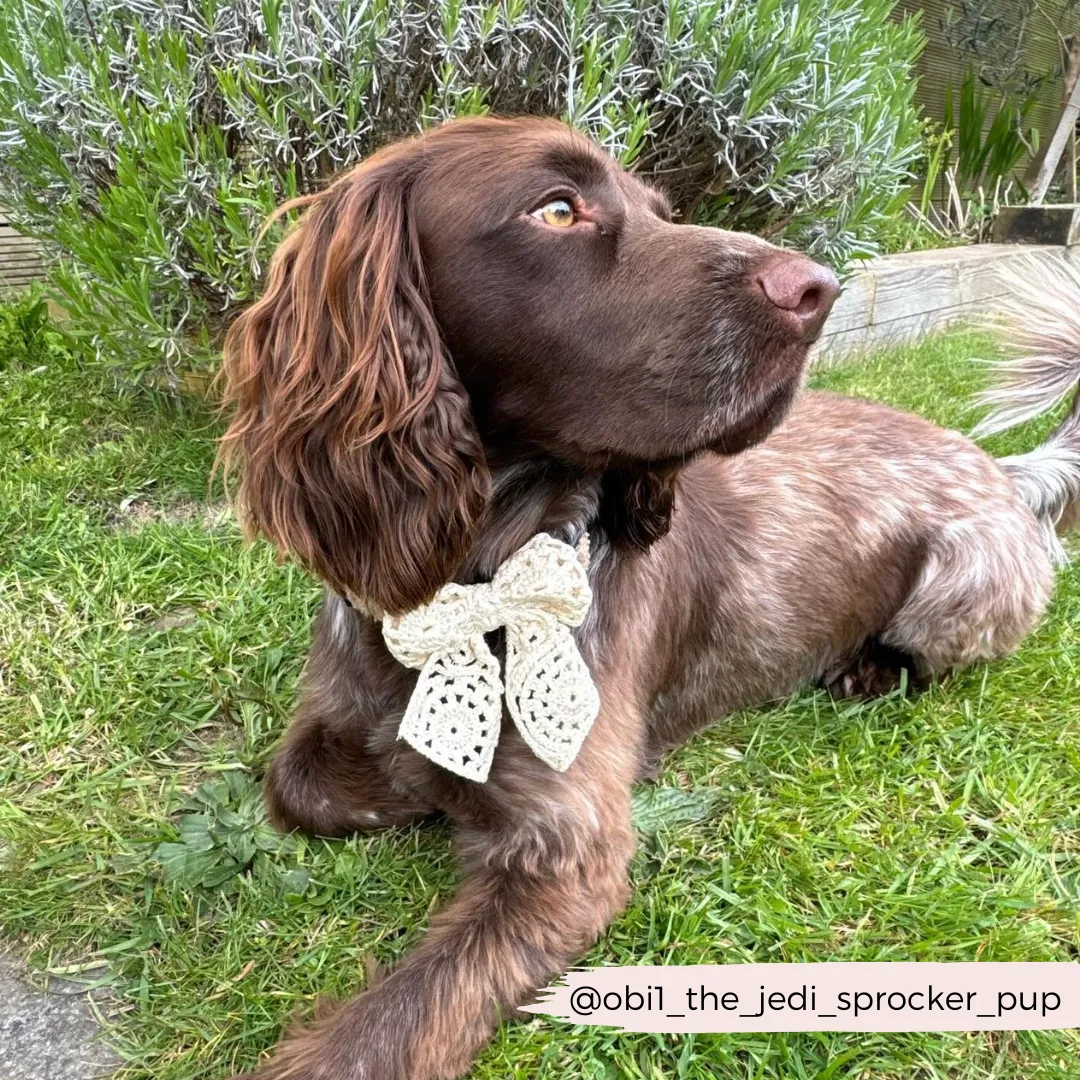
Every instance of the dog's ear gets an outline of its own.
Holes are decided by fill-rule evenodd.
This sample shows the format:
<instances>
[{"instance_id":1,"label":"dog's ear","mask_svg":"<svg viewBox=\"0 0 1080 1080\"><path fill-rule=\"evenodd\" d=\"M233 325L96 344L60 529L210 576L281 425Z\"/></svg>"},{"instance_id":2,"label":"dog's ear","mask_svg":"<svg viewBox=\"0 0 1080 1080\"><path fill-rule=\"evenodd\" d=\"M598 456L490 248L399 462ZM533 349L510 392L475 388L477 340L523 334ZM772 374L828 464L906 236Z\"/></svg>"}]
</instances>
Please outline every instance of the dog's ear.
<instances>
[{"instance_id":1,"label":"dog's ear","mask_svg":"<svg viewBox=\"0 0 1080 1080\"><path fill-rule=\"evenodd\" d=\"M675 503L678 469L673 466L642 467L638 468L617 469L606 472L603 477L600 521L609 538L618 547L644 550L668 533Z\"/></svg>"},{"instance_id":2,"label":"dog's ear","mask_svg":"<svg viewBox=\"0 0 1080 1080\"><path fill-rule=\"evenodd\" d=\"M227 476L235 467L240 473L237 503L249 533L261 533L340 592L350 591L383 612L400 613L430 599L456 572L486 509L491 483L467 395L443 346L429 303L418 237L408 211L409 189L420 154L405 143L382 152L317 195L297 199L282 210L303 208L303 216L274 254L264 296L237 319L225 339L224 402L234 413L219 454Z\"/></svg>"}]
</instances>

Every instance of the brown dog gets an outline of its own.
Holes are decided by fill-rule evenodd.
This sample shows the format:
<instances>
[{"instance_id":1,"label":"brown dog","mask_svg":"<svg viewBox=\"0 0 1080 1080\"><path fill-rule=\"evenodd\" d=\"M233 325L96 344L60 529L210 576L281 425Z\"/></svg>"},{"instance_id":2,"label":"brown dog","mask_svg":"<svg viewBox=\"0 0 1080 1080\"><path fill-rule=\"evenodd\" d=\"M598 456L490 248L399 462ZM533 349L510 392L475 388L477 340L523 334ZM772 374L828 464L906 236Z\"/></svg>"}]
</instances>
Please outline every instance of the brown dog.
<instances>
[{"instance_id":1,"label":"brown dog","mask_svg":"<svg viewBox=\"0 0 1080 1080\"><path fill-rule=\"evenodd\" d=\"M458 895L433 921L425 938L386 979L311 1028L287 1038L259 1076L311 1080L431 1080L461 1076L500 1020L587 948L624 904L632 838L629 788L663 752L734 708L781 697L819 679L845 695L893 687L903 666L922 677L1010 652L1039 619L1052 588L1052 564L1030 501L1051 516L1076 494L1080 457L1050 483L1036 455L1001 466L962 436L878 404L799 392L809 352L838 290L830 271L749 236L671 223L667 201L568 128L551 121L472 119L387 148L300 205L307 211L275 255L264 297L237 321L227 342L227 398L236 410L223 455L243 472L238 498L247 522L328 582L295 718L270 770L266 792L277 824L329 836L399 824L439 810L453 818L464 880ZM593 608L575 636L600 691L601 711L575 763L562 774L541 763L506 719L488 782L479 785L442 770L395 737L416 676L391 658L376 622L342 599L353 593L372 609L398 614L428 600L446 581L481 582L539 531L567 540L591 537Z\"/></svg>"}]
</instances>

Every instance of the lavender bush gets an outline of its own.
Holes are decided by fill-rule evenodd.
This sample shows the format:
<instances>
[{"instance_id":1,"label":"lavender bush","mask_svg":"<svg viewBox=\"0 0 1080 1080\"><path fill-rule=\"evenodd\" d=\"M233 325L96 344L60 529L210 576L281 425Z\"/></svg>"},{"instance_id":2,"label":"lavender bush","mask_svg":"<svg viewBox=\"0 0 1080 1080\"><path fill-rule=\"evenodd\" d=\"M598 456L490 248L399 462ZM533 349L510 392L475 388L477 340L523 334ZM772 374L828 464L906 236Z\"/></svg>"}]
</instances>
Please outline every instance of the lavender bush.
<instances>
[{"instance_id":1,"label":"lavender bush","mask_svg":"<svg viewBox=\"0 0 1080 1080\"><path fill-rule=\"evenodd\" d=\"M0 14L0 198L22 229L42 239L53 256L51 282L71 316L68 329L131 370L212 359L221 328L254 291L272 236L258 243L259 223L281 198L309 190L394 137L467 112L561 114L667 190L685 216L790 241L835 262L873 250L876 232L904 195L908 167L920 147L910 68L922 41L914 25L889 19L894 0L436 0L424 4L399 0L7 0Z\"/></svg>"}]
</instances>

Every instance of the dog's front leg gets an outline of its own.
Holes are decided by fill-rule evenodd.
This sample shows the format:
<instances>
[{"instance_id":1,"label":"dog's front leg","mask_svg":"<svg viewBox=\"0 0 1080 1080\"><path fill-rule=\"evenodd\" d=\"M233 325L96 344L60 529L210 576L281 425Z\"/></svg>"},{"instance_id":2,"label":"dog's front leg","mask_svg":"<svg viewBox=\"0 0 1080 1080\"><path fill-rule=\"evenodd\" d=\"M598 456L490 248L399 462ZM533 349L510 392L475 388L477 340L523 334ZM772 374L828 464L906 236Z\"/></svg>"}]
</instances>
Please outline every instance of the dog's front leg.
<instances>
[{"instance_id":1,"label":"dog's front leg","mask_svg":"<svg viewBox=\"0 0 1080 1080\"><path fill-rule=\"evenodd\" d=\"M287 1037L257 1076L262 1080L445 1080L463 1075L500 1021L588 948L623 906L627 895L626 870L634 846L628 802L641 727L640 712L614 690L601 689L603 708L577 760L566 773L556 773L533 756L518 740L500 749L486 793L490 801L485 819L459 824L457 835L464 880L453 902L433 919L426 936L384 980L312 1027Z\"/></svg>"}]
</instances>

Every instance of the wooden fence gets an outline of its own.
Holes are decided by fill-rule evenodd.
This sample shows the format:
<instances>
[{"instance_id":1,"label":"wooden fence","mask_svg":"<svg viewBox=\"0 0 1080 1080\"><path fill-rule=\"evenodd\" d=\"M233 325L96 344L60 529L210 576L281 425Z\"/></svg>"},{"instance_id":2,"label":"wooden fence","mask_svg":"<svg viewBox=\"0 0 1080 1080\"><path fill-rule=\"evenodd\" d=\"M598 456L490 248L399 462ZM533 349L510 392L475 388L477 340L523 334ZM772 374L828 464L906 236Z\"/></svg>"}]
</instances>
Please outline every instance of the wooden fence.
<instances>
[{"instance_id":1,"label":"wooden fence","mask_svg":"<svg viewBox=\"0 0 1080 1080\"><path fill-rule=\"evenodd\" d=\"M17 232L9 222L2 208L0 208L0 293L18 290L43 277L43 269L38 242Z\"/></svg>"}]
</instances>

